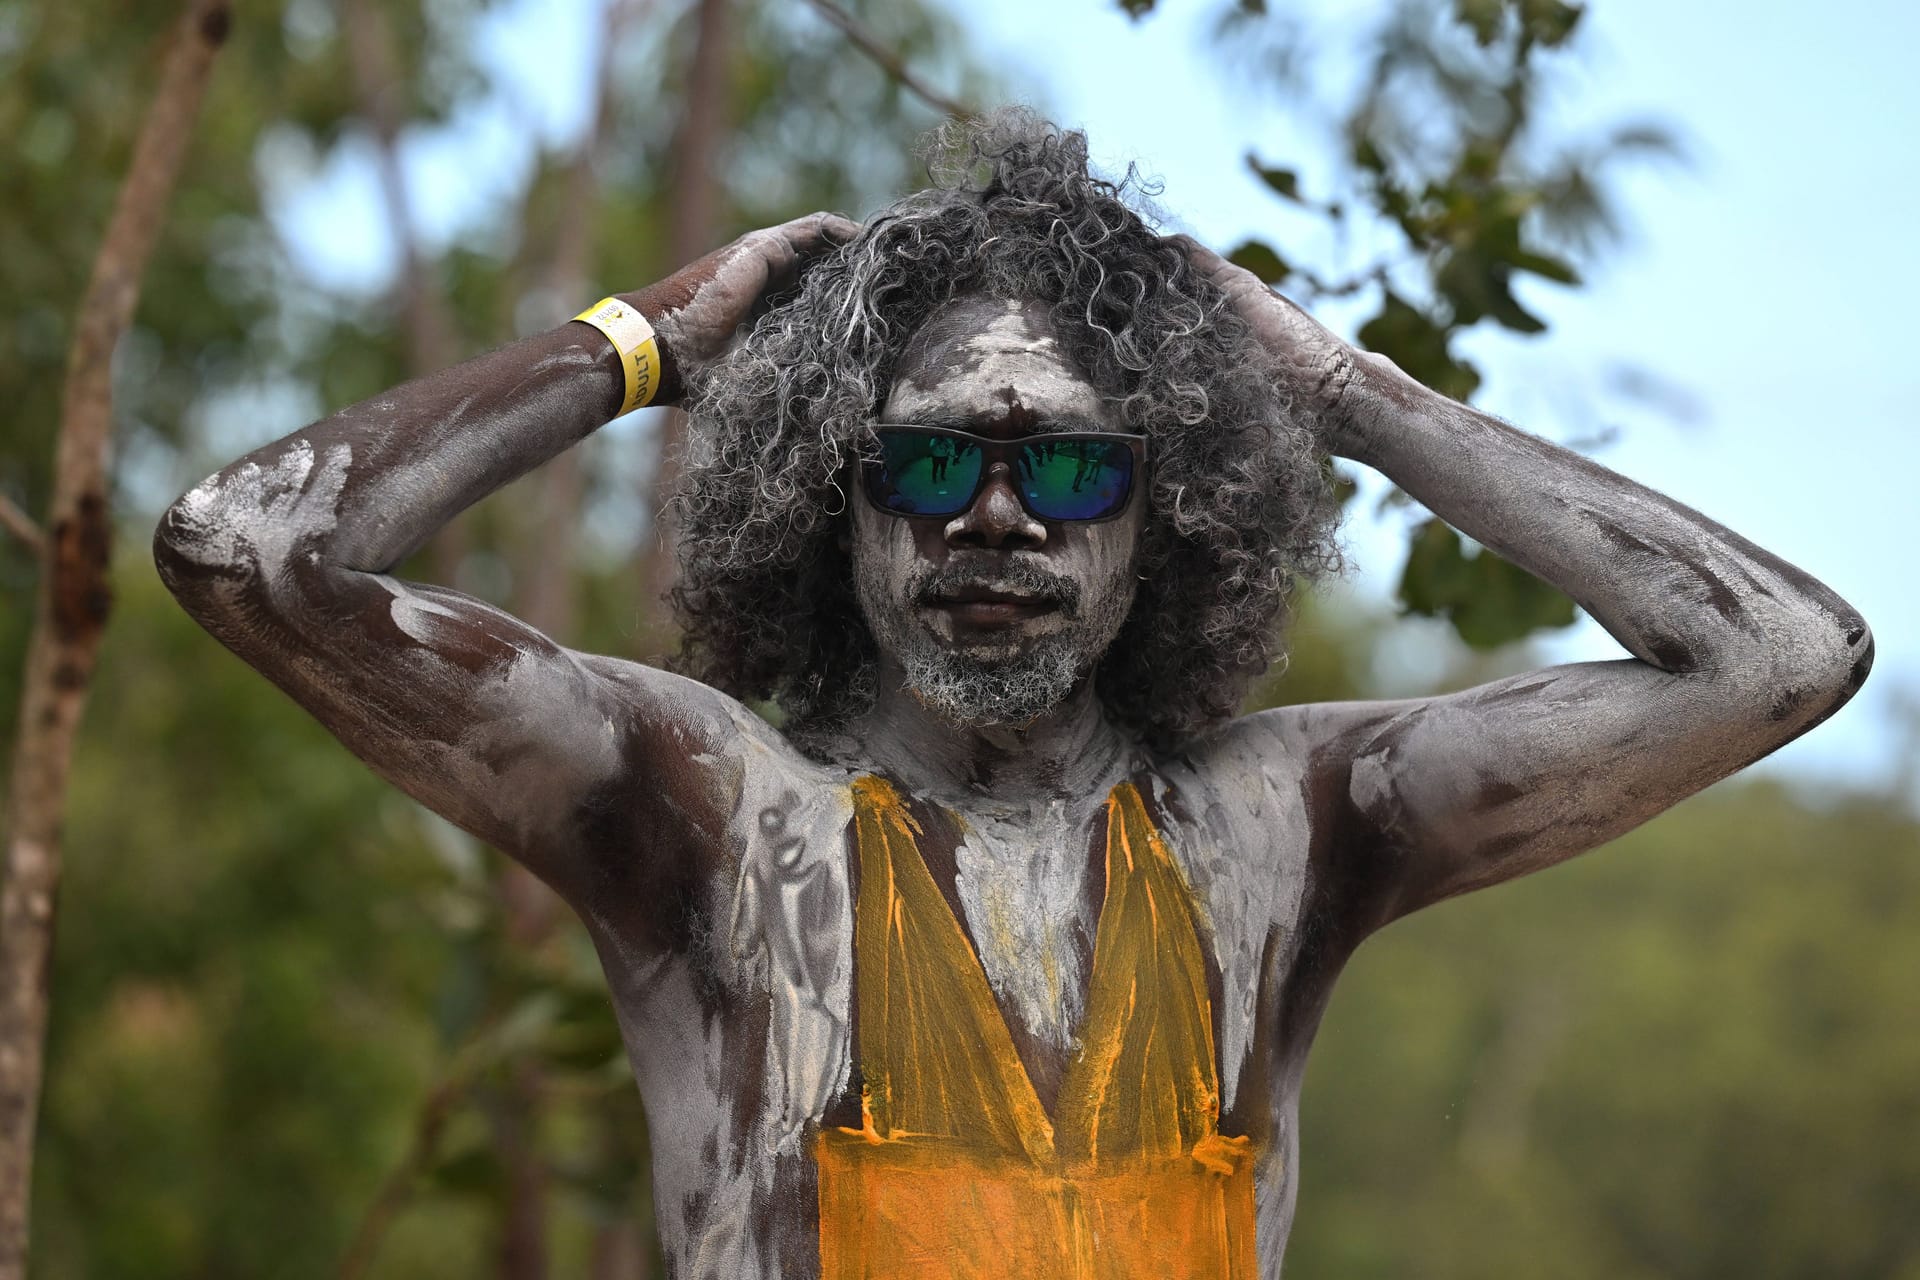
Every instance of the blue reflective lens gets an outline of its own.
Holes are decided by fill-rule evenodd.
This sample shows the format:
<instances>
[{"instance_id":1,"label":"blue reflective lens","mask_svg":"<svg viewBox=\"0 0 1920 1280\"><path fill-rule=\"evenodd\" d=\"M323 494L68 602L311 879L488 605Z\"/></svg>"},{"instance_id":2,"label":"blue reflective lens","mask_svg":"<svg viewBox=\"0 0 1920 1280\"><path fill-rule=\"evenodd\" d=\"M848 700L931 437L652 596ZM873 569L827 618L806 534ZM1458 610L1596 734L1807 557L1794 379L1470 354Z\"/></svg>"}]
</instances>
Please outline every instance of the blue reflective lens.
<instances>
[{"instance_id":1,"label":"blue reflective lens","mask_svg":"<svg viewBox=\"0 0 1920 1280\"><path fill-rule=\"evenodd\" d=\"M979 446L957 435L883 430L878 433L883 463L870 483L870 491L883 508L905 515L952 516L969 506L977 490L984 459Z\"/></svg>"},{"instance_id":2,"label":"blue reflective lens","mask_svg":"<svg viewBox=\"0 0 1920 1280\"><path fill-rule=\"evenodd\" d=\"M875 430L880 455L863 466L866 491L877 507L899 515L946 518L961 513L977 499L989 464L1005 464L1024 509L1039 520L1086 521L1110 518L1124 509L1135 481L1137 456L1131 437L1068 433L999 440L943 429L883 425Z\"/></svg>"},{"instance_id":3,"label":"blue reflective lens","mask_svg":"<svg viewBox=\"0 0 1920 1280\"><path fill-rule=\"evenodd\" d=\"M1023 444L1018 463L1019 486L1027 508L1038 518L1056 520L1090 520L1112 515L1123 506L1130 492L1134 466L1134 452L1125 442L1078 439L1052 440L1042 437Z\"/></svg>"}]
</instances>

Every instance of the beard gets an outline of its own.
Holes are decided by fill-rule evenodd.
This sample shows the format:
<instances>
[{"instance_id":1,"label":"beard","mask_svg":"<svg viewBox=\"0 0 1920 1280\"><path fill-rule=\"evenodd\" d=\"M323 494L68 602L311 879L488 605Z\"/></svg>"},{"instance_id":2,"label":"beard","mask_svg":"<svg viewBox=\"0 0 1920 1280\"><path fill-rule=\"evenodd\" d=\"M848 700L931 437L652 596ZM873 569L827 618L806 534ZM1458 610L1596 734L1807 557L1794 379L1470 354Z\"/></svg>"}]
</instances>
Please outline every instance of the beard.
<instances>
[{"instance_id":1,"label":"beard","mask_svg":"<svg viewBox=\"0 0 1920 1280\"><path fill-rule=\"evenodd\" d=\"M1031 723L1061 703L1078 683L1085 665L1079 652L1062 635L1046 637L1003 659L985 659L947 650L931 643L898 652L908 686L925 706L943 719L962 727L1023 726Z\"/></svg>"},{"instance_id":2,"label":"beard","mask_svg":"<svg viewBox=\"0 0 1920 1280\"><path fill-rule=\"evenodd\" d=\"M966 728L1027 726L1063 702L1110 646L1131 605L1131 573L1083 592L1080 583L1047 569L1038 557L958 554L940 568L918 563L897 590L881 573L856 572L859 603L880 649L894 657L903 670L906 685L929 710L949 723ZM981 633L960 641L943 638L926 625L921 611L934 599L963 587L1025 594L1054 605L1055 626L1039 635L1024 634L1021 627Z\"/></svg>"}]
</instances>

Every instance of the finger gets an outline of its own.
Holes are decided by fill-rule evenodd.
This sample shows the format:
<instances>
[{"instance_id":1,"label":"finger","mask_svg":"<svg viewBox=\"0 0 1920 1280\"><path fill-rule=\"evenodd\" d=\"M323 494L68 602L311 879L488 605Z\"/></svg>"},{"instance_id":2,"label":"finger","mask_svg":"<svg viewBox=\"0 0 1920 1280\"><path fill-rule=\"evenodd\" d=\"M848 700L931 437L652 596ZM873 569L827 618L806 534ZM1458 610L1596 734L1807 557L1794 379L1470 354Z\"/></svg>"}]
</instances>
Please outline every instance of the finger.
<instances>
[{"instance_id":1,"label":"finger","mask_svg":"<svg viewBox=\"0 0 1920 1280\"><path fill-rule=\"evenodd\" d=\"M830 248L837 248L853 239L860 231L859 224L843 216L828 212L817 212L784 224L778 229L797 254L804 257Z\"/></svg>"},{"instance_id":2,"label":"finger","mask_svg":"<svg viewBox=\"0 0 1920 1280\"><path fill-rule=\"evenodd\" d=\"M817 220L818 230L823 237L837 244L843 244L858 235L861 229L861 224L840 214L829 212L821 212L812 216Z\"/></svg>"},{"instance_id":3,"label":"finger","mask_svg":"<svg viewBox=\"0 0 1920 1280\"><path fill-rule=\"evenodd\" d=\"M1177 234L1167 238L1184 252L1192 266L1202 275L1214 276L1233 266L1209 247L1189 235Z\"/></svg>"},{"instance_id":4,"label":"finger","mask_svg":"<svg viewBox=\"0 0 1920 1280\"><path fill-rule=\"evenodd\" d=\"M860 230L859 225L839 215L821 212L789 221L764 233L765 239L757 251L767 273L755 304L756 310L764 305L768 295L783 292L792 287L812 260L847 243Z\"/></svg>"}]
</instances>

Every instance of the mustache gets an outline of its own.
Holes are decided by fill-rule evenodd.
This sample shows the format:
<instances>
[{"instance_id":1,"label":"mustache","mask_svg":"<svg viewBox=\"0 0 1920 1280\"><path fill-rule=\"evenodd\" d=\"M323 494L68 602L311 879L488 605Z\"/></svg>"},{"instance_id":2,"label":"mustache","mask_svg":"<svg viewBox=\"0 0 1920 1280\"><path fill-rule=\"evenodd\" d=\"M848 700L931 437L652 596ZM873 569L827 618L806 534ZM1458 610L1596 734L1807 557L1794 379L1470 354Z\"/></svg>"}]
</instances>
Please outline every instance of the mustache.
<instances>
[{"instance_id":1,"label":"mustache","mask_svg":"<svg viewBox=\"0 0 1920 1280\"><path fill-rule=\"evenodd\" d=\"M938 568L928 567L917 573L908 584L908 596L921 605L962 590L981 590L1028 596L1055 606L1069 616L1076 614L1082 597L1079 582L1049 570L1033 560L1017 555L1013 558L956 556Z\"/></svg>"}]
</instances>

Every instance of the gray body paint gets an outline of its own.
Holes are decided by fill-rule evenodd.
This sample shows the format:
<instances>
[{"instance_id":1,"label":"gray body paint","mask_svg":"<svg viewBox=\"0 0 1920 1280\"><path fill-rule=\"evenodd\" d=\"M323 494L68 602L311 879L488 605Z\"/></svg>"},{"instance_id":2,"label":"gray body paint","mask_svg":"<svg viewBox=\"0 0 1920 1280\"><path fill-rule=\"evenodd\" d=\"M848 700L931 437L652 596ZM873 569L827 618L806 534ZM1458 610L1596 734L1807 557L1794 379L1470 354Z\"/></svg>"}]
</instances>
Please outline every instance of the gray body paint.
<instances>
[{"instance_id":1,"label":"gray body paint","mask_svg":"<svg viewBox=\"0 0 1920 1280\"><path fill-rule=\"evenodd\" d=\"M802 753L729 697L658 670L568 651L482 602L390 577L390 569L456 512L579 439L612 414L620 379L603 340L572 325L358 405L237 462L174 505L155 540L163 576L188 610L399 788L535 869L571 903L595 938L653 1132L655 1203L673 1275L684 1277L808 1276L818 1269L809 1135L849 1100L853 1015L848 781L858 772L885 772L919 805L955 815L954 890L992 986L1037 1062L1070 1053L1097 899L1089 867L1107 790L1125 778L1138 784L1204 910L1226 1131L1255 1137L1260 1273L1277 1277L1298 1189L1297 1095L1308 1045L1344 959L1372 929L1423 904L1518 875L1596 845L1806 730L1843 703L1864 677L1872 643L1859 616L1818 583L1694 513L1610 472L1409 384L1388 366L1311 348L1313 333L1283 314L1268 339L1296 344L1307 391L1323 395L1331 447L1376 466L1462 530L1568 590L1618 637L1634 659L1552 669L1438 699L1286 708L1230 722L1172 755L1154 755L1107 720L1089 679L1027 724L953 724L928 710L897 660L882 661L877 702L864 720ZM968 515L925 537L857 505L853 536L876 600L906 609L919 558L984 564L1015 553L1082 586L1088 617L1041 620L1096 652L1128 597L1128 526L1037 527L990 490ZM916 369L904 369L888 414L999 413L1007 430L1083 396L1041 338L989 326L995 350L931 336ZM770 273L708 260L701 279L673 282L687 352L706 351L688 316L740 314L701 290ZM1012 654L1009 637L953 634L954 647Z\"/></svg>"}]
</instances>

